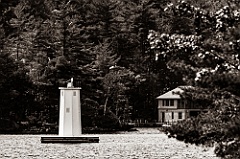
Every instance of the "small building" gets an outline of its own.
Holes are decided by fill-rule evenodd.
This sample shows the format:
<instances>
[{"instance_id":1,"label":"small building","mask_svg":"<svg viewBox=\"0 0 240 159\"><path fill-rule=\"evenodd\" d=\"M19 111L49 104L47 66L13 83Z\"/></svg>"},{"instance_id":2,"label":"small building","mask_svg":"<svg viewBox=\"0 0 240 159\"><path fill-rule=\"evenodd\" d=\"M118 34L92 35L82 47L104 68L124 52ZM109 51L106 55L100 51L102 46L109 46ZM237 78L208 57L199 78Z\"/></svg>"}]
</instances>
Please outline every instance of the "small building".
<instances>
[{"instance_id":1,"label":"small building","mask_svg":"<svg viewBox=\"0 0 240 159\"><path fill-rule=\"evenodd\" d=\"M164 94L157 97L158 103L158 123L165 124L170 124L175 123L178 121L184 120L185 119L189 117L196 116L201 112L205 112L208 110L201 106L197 106L194 102L187 100L181 98L180 93L184 92L183 88L188 86L180 86Z\"/></svg>"}]
</instances>

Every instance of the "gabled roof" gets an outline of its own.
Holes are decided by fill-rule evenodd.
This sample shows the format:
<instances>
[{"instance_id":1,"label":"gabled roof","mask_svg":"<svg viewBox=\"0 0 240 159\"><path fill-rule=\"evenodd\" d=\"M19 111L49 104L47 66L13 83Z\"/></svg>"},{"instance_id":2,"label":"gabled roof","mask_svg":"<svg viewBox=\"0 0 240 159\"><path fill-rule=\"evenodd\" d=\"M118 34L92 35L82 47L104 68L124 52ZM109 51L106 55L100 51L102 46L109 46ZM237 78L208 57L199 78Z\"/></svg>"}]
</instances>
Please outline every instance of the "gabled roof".
<instances>
[{"instance_id":1,"label":"gabled roof","mask_svg":"<svg viewBox=\"0 0 240 159\"><path fill-rule=\"evenodd\" d=\"M164 94L157 97L156 99L181 99L181 96L178 94L183 92L183 89L181 88L187 87L189 86L180 86L172 90L167 92Z\"/></svg>"}]
</instances>

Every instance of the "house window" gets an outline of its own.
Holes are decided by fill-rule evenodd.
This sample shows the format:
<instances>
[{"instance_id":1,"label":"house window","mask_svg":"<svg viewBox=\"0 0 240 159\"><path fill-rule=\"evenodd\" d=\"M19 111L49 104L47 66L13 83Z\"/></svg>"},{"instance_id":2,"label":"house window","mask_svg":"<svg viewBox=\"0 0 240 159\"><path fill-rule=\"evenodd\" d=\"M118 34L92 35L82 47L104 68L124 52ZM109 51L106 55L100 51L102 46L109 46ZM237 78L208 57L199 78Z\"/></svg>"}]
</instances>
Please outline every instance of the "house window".
<instances>
[{"instance_id":1,"label":"house window","mask_svg":"<svg viewBox=\"0 0 240 159\"><path fill-rule=\"evenodd\" d=\"M169 106L169 100L164 100L165 102L164 101L164 106Z\"/></svg>"},{"instance_id":2,"label":"house window","mask_svg":"<svg viewBox=\"0 0 240 159\"><path fill-rule=\"evenodd\" d=\"M174 100L173 100L165 99L167 100L163 100L163 106L174 106Z\"/></svg>"},{"instance_id":3,"label":"house window","mask_svg":"<svg viewBox=\"0 0 240 159\"><path fill-rule=\"evenodd\" d=\"M73 95L74 96L76 96L76 92L74 90Z\"/></svg>"},{"instance_id":4,"label":"house window","mask_svg":"<svg viewBox=\"0 0 240 159\"><path fill-rule=\"evenodd\" d=\"M162 122L165 122L165 112L162 112Z\"/></svg>"},{"instance_id":5,"label":"house window","mask_svg":"<svg viewBox=\"0 0 240 159\"><path fill-rule=\"evenodd\" d=\"M178 115L178 119L182 119L182 112L179 112Z\"/></svg>"},{"instance_id":6,"label":"house window","mask_svg":"<svg viewBox=\"0 0 240 159\"><path fill-rule=\"evenodd\" d=\"M172 119L174 119L174 112L172 112Z\"/></svg>"},{"instance_id":7,"label":"house window","mask_svg":"<svg viewBox=\"0 0 240 159\"><path fill-rule=\"evenodd\" d=\"M166 104L166 100L162 100L162 106L165 106Z\"/></svg>"}]
</instances>

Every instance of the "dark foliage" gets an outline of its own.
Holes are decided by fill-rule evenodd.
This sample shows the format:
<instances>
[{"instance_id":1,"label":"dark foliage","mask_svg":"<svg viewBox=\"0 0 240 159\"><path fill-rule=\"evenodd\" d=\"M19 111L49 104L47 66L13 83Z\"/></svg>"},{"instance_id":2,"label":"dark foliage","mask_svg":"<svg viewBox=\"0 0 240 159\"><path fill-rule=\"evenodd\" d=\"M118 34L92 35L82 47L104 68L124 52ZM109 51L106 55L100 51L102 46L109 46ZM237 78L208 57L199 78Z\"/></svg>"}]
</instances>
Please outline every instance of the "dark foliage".
<instances>
[{"instance_id":1,"label":"dark foliage","mask_svg":"<svg viewBox=\"0 0 240 159\"><path fill-rule=\"evenodd\" d=\"M169 4L164 10L164 14L173 21L177 18L182 19L181 24L175 23L167 23L169 29L162 33L150 32L149 37L150 43L153 49L159 50L162 55L168 58L168 66L178 72L181 72L184 77L184 82L195 87L186 90L182 97L192 100L199 106L204 105L209 106L209 112L201 115L195 118L185 120L165 130L170 135L188 143L211 145L216 145L216 149L215 153L219 156L225 158L236 158L239 154L239 133L236 132L239 131L239 79L239 53L238 48L239 38L238 31L240 20L239 3L235 1L229 1L207 2L203 0L198 2L188 1L181 1ZM186 23L184 29L179 27Z\"/></svg>"}]
</instances>

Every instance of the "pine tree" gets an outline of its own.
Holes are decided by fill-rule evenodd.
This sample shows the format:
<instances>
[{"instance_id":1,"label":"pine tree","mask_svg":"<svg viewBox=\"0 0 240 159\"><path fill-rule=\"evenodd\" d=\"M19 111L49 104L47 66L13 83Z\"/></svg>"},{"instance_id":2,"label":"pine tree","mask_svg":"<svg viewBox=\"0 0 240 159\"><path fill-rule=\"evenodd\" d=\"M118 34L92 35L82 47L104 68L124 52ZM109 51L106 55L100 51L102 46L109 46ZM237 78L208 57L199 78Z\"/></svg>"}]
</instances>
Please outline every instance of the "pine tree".
<instances>
[{"instance_id":1,"label":"pine tree","mask_svg":"<svg viewBox=\"0 0 240 159\"><path fill-rule=\"evenodd\" d=\"M185 82L193 87L185 91L183 97L193 100L198 105L205 105L209 107L209 112L201 115L196 118L188 119L166 130L172 135L177 137L177 139L192 143L198 144L217 143L215 152L218 156L228 158L237 158L239 150L239 135L236 130L239 130L239 90L237 89L239 73L238 44L239 40L238 30L239 26L239 4L233 1L229 2L213 3L207 7L203 8L204 3L197 3L194 5L190 2L182 1L168 6L165 10L170 17L177 15L180 17L188 16L193 23L189 26L190 32L175 32L167 34L156 34L154 31L149 34L149 38L152 48L159 50L160 53L168 58L168 66L173 69L182 73L185 77ZM215 5L215 10L211 9ZM195 5L199 5L197 8Z\"/></svg>"}]
</instances>

